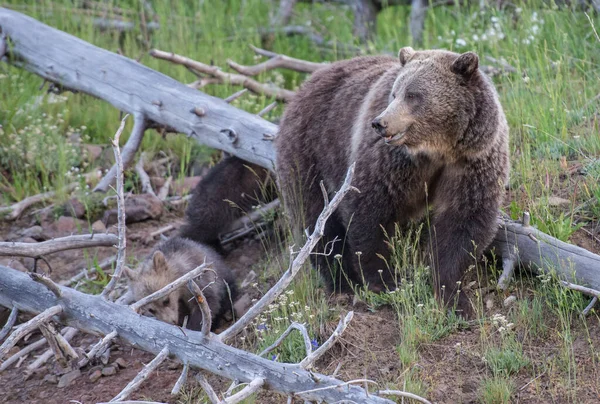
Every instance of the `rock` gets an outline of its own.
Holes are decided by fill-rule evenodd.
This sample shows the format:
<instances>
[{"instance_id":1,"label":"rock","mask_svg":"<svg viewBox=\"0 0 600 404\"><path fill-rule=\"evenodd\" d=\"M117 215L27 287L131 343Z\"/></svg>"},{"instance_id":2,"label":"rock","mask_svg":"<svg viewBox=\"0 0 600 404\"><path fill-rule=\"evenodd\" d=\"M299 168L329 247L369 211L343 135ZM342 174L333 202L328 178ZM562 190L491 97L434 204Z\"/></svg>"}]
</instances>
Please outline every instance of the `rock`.
<instances>
[{"instance_id":1,"label":"rock","mask_svg":"<svg viewBox=\"0 0 600 404\"><path fill-rule=\"evenodd\" d=\"M93 161L99 158L102 154L103 149L101 146L92 144L83 144L82 146L85 150L87 153L87 157L88 161Z\"/></svg>"},{"instance_id":2,"label":"rock","mask_svg":"<svg viewBox=\"0 0 600 404\"><path fill-rule=\"evenodd\" d=\"M487 311L488 310L492 310L494 307L494 301L493 297L488 297L485 302Z\"/></svg>"},{"instance_id":3,"label":"rock","mask_svg":"<svg viewBox=\"0 0 600 404\"><path fill-rule=\"evenodd\" d=\"M104 376L111 376L116 374L117 372L117 371L116 367L112 366L107 366L102 369L101 374Z\"/></svg>"},{"instance_id":4,"label":"rock","mask_svg":"<svg viewBox=\"0 0 600 404\"><path fill-rule=\"evenodd\" d=\"M75 234L79 234L82 229L87 229L87 223L83 221L73 217L62 216L50 226L52 231L56 234L57 237L61 236L65 236Z\"/></svg>"},{"instance_id":5,"label":"rock","mask_svg":"<svg viewBox=\"0 0 600 404\"><path fill-rule=\"evenodd\" d=\"M92 229L95 233L106 233L107 231L107 229L103 222L100 220L98 220L94 222L91 227Z\"/></svg>"},{"instance_id":6,"label":"rock","mask_svg":"<svg viewBox=\"0 0 600 404\"><path fill-rule=\"evenodd\" d=\"M547 200L548 205L554 207L567 207L571 205L571 201L560 197L554 196L550 196Z\"/></svg>"},{"instance_id":7,"label":"rock","mask_svg":"<svg viewBox=\"0 0 600 404\"><path fill-rule=\"evenodd\" d=\"M20 233L22 237L30 238L36 241L42 241L47 240L43 232L43 228L41 226L37 225L23 230Z\"/></svg>"},{"instance_id":8,"label":"rock","mask_svg":"<svg viewBox=\"0 0 600 404\"><path fill-rule=\"evenodd\" d=\"M182 196L191 192L191 190L195 188L202 178L202 176L196 176L192 177L187 177L182 180L184 181L178 180L173 182L171 185L172 194Z\"/></svg>"},{"instance_id":9,"label":"rock","mask_svg":"<svg viewBox=\"0 0 600 404\"><path fill-rule=\"evenodd\" d=\"M153 189L157 190L159 189L165 184L166 180L165 178L156 176L151 176L150 179L151 184L153 187Z\"/></svg>"},{"instance_id":10,"label":"rock","mask_svg":"<svg viewBox=\"0 0 600 404\"><path fill-rule=\"evenodd\" d=\"M76 198L72 198L66 202L62 205L63 213L65 217L73 217L81 219L86 215L86 209L84 204Z\"/></svg>"},{"instance_id":11,"label":"rock","mask_svg":"<svg viewBox=\"0 0 600 404\"><path fill-rule=\"evenodd\" d=\"M252 303L250 295L246 293L235 301L233 308L236 314L236 318L239 318L245 314L250 307Z\"/></svg>"},{"instance_id":12,"label":"rock","mask_svg":"<svg viewBox=\"0 0 600 404\"><path fill-rule=\"evenodd\" d=\"M113 363L117 365L120 368L127 368L127 363L122 357L118 357Z\"/></svg>"},{"instance_id":13,"label":"rock","mask_svg":"<svg viewBox=\"0 0 600 404\"><path fill-rule=\"evenodd\" d=\"M94 383L99 380L102 376L102 371L100 370L96 370L90 374L89 379L92 383Z\"/></svg>"},{"instance_id":14,"label":"rock","mask_svg":"<svg viewBox=\"0 0 600 404\"><path fill-rule=\"evenodd\" d=\"M503 306L505 307L509 307L515 303L517 299L516 296L513 295L509 295L503 302Z\"/></svg>"},{"instance_id":15,"label":"rock","mask_svg":"<svg viewBox=\"0 0 600 404\"><path fill-rule=\"evenodd\" d=\"M178 362L173 361L169 361L167 364L167 368L170 370L175 370L179 369L181 364Z\"/></svg>"},{"instance_id":16,"label":"rock","mask_svg":"<svg viewBox=\"0 0 600 404\"><path fill-rule=\"evenodd\" d=\"M125 204L126 224L134 223L150 219L156 219L161 216L163 208L163 203L159 198L151 194L141 194L139 195L134 195L126 199ZM107 226L117 223L118 212L116 208L107 211L104 213L103 222Z\"/></svg>"},{"instance_id":17,"label":"rock","mask_svg":"<svg viewBox=\"0 0 600 404\"><path fill-rule=\"evenodd\" d=\"M63 375L58 382L58 386L59 388L63 388L69 385L76 379L81 376L81 370L77 369Z\"/></svg>"},{"instance_id":18,"label":"rock","mask_svg":"<svg viewBox=\"0 0 600 404\"><path fill-rule=\"evenodd\" d=\"M5 257L0 257L0 265L2 265L23 272L27 272L28 270L22 263L22 262L15 258ZM0 324L4 324L4 322L0 321Z\"/></svg>"},{"instance_id":19,"label":"rock","mask_svg":"<svg viewBox=\"0 0 600 404\"><path fill-rule=\"evenodd\" d=\"M47 374L46 376L45 374L43 381L52 384L57 384L58 382L58 377L54 374Z\"/></svg>"}]
</instances>

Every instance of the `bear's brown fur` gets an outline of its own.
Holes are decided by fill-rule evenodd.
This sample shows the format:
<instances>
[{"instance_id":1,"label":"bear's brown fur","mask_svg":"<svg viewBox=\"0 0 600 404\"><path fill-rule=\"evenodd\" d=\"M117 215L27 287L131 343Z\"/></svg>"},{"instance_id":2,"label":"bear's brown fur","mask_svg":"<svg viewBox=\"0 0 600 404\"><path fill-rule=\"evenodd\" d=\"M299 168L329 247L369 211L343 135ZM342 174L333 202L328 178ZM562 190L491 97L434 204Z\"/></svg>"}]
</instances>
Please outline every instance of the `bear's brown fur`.
<instances>
[{"instance_id":1,"label":"bear's brown fur","mask_svg":"<svg viewBox=\"0 0 600 404\"><path fill-rule=\"evenodd\" d=\"M220 251L219 235L227 230L229 225L245 213L250 211L253 206L273 200L275 196L274 184L269 171L259 166L244 161L236 157L227 157L212 168L194 189L190 202L186 211L186 222L179 231L180 236L212 247Z\"/></svg>"},{"instance_id":2,"label":"bear's brown fur","mask_svg":"<svg viewBox=\"0 0 600 404\"><path fill-rule=\"evenodd\" d=\"M124 273L128 281L130 292L136 301L159 290L165 286L201 265L206 261L214 271L205 271L195 281L203 291L212 314L212 326L213 330L217 327L225 314L231 310L231 304L236 296L236 285L231 271L218 254L209 247L181 237L174 237L159 244L149 256L140 264L138 269L134 271L126 267ZM182 325L184 318L188 316L188 328L194 330L200 330L202 323L202 315L197 303L185 284L164 298L148 304L142 308L142 314L153 316L160 320L173 324Z\"/></svg>"},{"instance_id":3,"label":"bear's brown fur","mask_svg":"<svg viewBox=\"0 0 600 404\"><path fill-rule=\"evenodd\" d=\"M394 287L394 275L379 256L386 258L390 255L384 232L394 235L394 224L404 225L424 218L431 207L428 247L429 261L433 268L436 295L447 303L453 301L464 273L491 241L496 231L496 218L508 173L508 126L492 81L478 70L478 56L470 51L461 55L443 50L415 51L409 47L401 49L398 59L387 57L362 57L335 63L314 73L298 92L285 111L276 141L278 179L285 205L298 233L314 224L323 206L319 181L323 181L330 196L340 187L349 166L356 161L354 184L361 192L348 194L326 226L323 244L341 238L330 257L321 255L314 258L322 273L332 271L334 276L325 277L335 289L347 289L346 279L359 284L366 282L374 291ZM342 254L343 277L335 268L336 254ZM460 293L459 306L468 311L468 301Z\"/></svg>"}]
</instances>

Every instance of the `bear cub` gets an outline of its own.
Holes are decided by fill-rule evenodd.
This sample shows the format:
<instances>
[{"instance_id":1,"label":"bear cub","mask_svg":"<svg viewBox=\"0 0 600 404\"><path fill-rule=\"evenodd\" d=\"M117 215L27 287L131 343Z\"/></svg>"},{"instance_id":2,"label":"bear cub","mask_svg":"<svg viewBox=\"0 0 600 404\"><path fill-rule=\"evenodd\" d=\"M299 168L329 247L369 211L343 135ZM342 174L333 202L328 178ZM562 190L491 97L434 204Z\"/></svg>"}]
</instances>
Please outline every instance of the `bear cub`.
<instances>
[{"instance_id":1,"label":"bear cub","mask_svg":"<svg viewBox=\"0 0 600 404\"><path fill-rule=\"evenodd\" d=\"M149 256L140 264L138 269L134 271L126 267L124 273L128 280L129 288L136 301L160 289L206 262L212 264L208 267L215 271L204 271L195 281L203 291L212 314L212 330L216 329L221 321L231 309L231 302L235 301L236 293L236 287L232 272L217 253L209 247L187 239L176 236L159 244ZM155 317L160 320L171 324L182 325L185 317L188 316L187 328L200 331L202 323L202 314L196 301L185 284L162 299L151 303L142 308L142 314Z\"/></svg>"},{"instance_id":2,"label":"bear cub","mask_svg":"<svg viewBox=\"0 0 600 404\"><path fill-rule=\"evenodd\" d=\"M313 255L313 264L319 268L331 289L349 291L352 284L366 284L375 291L394 289L399 281L393 268L388 267L390 250L386 243L388 235L394 235L395 225L402 229L412 222L426 222L428 239L422 244L433 273L434 290L437 298L450 305L458 301L458 308L470 315L470 303L459 289L464 275L491 242L497 230L496 220L509 170L508 149L508 125L492 81L478 69L478 56L471 52L461 54L440 50L418 51L406 47L400 50L398 57L370 56L337 62L315 72L303 85L285 111L276 141L278 181L285 205L297 236L301 237L305 228L313 226L324 205L319 184L322 180L330 198L340 188L350 164L356 163L353 185L361 191L349 193L327 223L321 248L338 237L330 256Z\"/></svg>"}]
</instances>

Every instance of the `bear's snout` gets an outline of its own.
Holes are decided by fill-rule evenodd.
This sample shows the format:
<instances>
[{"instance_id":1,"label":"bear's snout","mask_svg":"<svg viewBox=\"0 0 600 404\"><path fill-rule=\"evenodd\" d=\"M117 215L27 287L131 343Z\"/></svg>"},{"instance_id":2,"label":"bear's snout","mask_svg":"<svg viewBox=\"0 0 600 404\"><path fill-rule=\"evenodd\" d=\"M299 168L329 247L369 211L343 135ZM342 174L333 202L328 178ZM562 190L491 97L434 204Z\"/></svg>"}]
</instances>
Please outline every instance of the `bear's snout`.
<instances>
[{"instance_id":1,"label":"bear's snout","mask_svg":"<svg viewBox=\"0 0 600 404\"><path fill-rule=\"evenodd\" d=\"M372 121L372 127L383 137L387 137L387 122L383 121L379 116Z\"/></svg>"}]
</instances>

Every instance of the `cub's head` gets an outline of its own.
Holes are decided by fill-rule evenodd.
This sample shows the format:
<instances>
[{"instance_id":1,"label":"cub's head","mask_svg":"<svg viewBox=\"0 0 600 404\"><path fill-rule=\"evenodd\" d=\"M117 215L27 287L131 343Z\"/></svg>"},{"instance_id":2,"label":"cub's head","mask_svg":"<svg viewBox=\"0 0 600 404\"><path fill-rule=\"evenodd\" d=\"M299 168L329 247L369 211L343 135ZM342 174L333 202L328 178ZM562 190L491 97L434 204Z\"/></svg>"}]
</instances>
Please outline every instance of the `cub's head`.
<instances>
[{"instance_id":1,"label":"cub's head","mask_svg":"<svg viewBox=\"0 0 600 404\"><path fill-rule=\"evenodd\" d=\"M372 126L384 139L387 144L397 146L404 145L411 150L433 150L445 153L454 149L463 138L481 105L477 105L481 98L479 94L490 90L487 80L478 70L478 57L473 51L461 54L440 50L416 51L409 47L400 49L399 56L401 68L390 92L388 107L372 121Z\"/></svg>"},{"instance_id":2,"label":"cub's head","mask_svg":"<svg viewBox=\"0 0 600 404\"><path fill-rule=\"evenodd\" d=\"M136 301L153 293L167 285L179 277L169 263L162 251L156 250L153 255L142 262L137 270L132 270L126 267L124 269L124 274L128 280L129 288ZM185 298L182 290L176 290L163 298L146 305L141 308L141 314L150 316L171 324L179 325L182 318L183 303L180 301Z\"/></svg>"}]
</instances>

